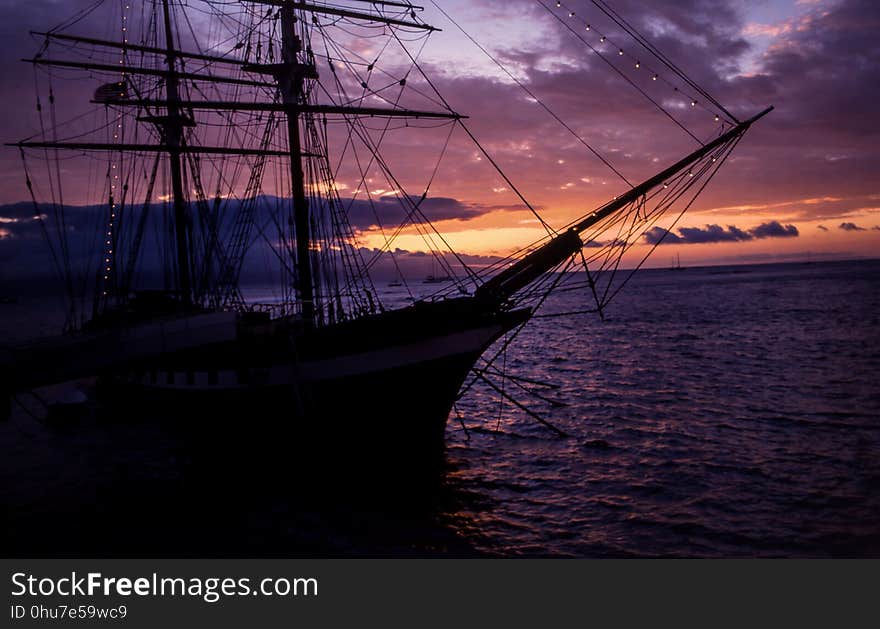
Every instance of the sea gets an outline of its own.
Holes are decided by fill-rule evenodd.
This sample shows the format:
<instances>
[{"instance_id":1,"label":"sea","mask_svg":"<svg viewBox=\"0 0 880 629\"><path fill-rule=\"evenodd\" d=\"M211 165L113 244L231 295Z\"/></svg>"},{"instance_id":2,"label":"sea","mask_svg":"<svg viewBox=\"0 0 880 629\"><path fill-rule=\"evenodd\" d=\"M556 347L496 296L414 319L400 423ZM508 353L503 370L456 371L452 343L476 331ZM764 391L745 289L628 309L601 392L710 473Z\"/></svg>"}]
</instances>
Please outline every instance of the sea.
<instances>
[{"instance_id":1,"label":"sea","mask_svg":"<svg viewBox=\"0 0 880 629\"><path fill-rule=\"evenodd\" d=\"M448 422L446 459L435 479L401 489L352 483L349 489L323 487L317 473L276 471L273 480L232 489L208 471L201 470L161 427L76 417L62 422L44 421L46 398L83 395L83 391L58 386L18 399L10 420L0 423L0 501L3 511L3 556L545 557L879 557L880 548L880 260L641 270L602 311L533 319L494 363L505 376L494 376L510 398L477 383L459 401ZM39 300L0 305L0 322L16 333L48 326L51 318ZM593 299L586 289L553 295L544 306L544 313L588 311ZM233 473L248 464L233 449L218 456ZM399 289L389 289L388 299L400 298Z\"/></svg>"}]
</instances>

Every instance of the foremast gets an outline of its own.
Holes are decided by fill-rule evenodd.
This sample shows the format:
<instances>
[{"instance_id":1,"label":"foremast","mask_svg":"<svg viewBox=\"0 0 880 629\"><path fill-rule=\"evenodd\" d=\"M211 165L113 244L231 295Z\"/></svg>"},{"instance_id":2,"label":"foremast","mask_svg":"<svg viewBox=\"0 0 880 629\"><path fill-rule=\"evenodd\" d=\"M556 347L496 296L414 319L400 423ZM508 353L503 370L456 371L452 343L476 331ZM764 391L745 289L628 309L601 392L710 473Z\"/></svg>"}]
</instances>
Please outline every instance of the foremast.
<instances>
[{"instance_id":1,"label":"foremast","mask_svg":"<svg viewBox=\"0 0 880 629\"><path fill-rule=\"evenodd\" d=\"M300 132L300 115L296 107L306 103L306 80L317 80L318 76L314 63L299 63L299 55L302 50L302 41L296 32L296 15L291 2L284 2L281 8L282 56L283 63L273 67L282 101L286 105L287 129L289 143L295 237L297 276L302 318L306 329L313 327L315 322L314 282L312 272L311 251L310 216L309 201L305 191L305 179Z\"/></svg>"}]
</instances>

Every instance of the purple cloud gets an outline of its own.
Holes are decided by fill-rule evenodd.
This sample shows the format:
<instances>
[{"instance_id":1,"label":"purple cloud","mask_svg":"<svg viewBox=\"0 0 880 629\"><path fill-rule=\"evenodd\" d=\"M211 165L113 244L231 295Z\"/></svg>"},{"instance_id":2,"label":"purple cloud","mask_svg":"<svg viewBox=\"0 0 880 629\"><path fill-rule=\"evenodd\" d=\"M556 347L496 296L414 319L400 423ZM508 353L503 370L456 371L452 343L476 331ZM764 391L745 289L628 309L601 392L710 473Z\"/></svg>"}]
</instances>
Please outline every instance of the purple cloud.
<instances>
[{"instance_id":1,"label":"purple cloud","mask_svg":"<svg viewBox=\"0 0 880 629\"><path fill-rule=\"evenodd\" d=\"M789 224L784 226L779 222L774 220L760 225L749 232L757 239L776 237L795 237L799 235L798 229L793 225Z\"/></svg>"},{"instance_id":2,"label":"purple cloud","mask_svg":"<svg viewBox=\"0 0 880 629\"><path fill-rule=\"evenodd\" d=\"M865 229L852 222L844 222L839 225L839 229L846 231L866 231Z\"/></svg>"},{"instance_id":3,"label":"purple cloud","mask_svg":"<svg viewBox=\"0 0 880 629\"><path fill-rule=\"evenodd\" d=\"M800 234L795 225L783 225L777 221L769 221L747 231L732 225L725 228L717 224L707 225L703 228L693 227L680 227L677 234L659 227L655 227L643 234L646 243L651 245L662 244L698 244L747 241L755 239L796 237Z\"/></svg>"}]
</instances>

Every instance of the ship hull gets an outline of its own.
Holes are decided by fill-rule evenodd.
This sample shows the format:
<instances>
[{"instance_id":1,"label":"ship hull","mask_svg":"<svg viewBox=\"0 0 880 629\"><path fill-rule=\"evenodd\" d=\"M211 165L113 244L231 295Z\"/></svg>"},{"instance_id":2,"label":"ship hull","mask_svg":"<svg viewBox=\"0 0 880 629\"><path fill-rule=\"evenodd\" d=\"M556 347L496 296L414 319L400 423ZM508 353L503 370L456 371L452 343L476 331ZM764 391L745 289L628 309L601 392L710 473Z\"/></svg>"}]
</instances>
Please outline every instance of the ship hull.
<instances>
[{"instance_id":1,"label":"ship hull","mask_svg":"<svg viewBox=\"0 0 880 629\"><path fill-rule=\"evenodd\" d=\"M369 345L305 357L277 356L272 364L257 360L259 366L198 370L198 356L188 356L188 369L165 369L163 363L102 378L100 393L113 414L163 420L189 439L194 447L249 459L266 455L315 462L335 466L342 462L372 469L431 466L443 458L447 418L466 377L482 353L502 335L528 317L526 310L501 315L475 317L467 313L447 319L443 329L415 333L377 320ZM334 345L325 338L323 346Z\"/></svg>"}]
</instances>

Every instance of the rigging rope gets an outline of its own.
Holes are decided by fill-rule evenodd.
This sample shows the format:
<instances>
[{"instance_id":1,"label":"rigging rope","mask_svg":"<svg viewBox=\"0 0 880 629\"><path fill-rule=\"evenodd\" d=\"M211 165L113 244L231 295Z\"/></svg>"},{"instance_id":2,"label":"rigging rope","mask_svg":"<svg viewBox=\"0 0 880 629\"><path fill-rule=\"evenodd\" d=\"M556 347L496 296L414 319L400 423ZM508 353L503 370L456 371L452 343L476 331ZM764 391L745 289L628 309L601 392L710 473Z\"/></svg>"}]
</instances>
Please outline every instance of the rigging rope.
<instances>
[{"instance_id":1,"label":"rigging rope","mask_svg":"<svg viewBox=\"0 0 880 629\"><path fill-rule=\"evenodd\" d=\"M732 114L718 101L687 75L670 59L603 0L590 0L596 6L650 53L680 78L693 88L721 111L732 121L738 125L739 120Z\"/></svg>"},{"instance_id":2,"label":"rigging rope","mask_svg":"<svg viewBox=\"0 0 880 629\"><path fill-rule=\"evenodd\" d=\"M505 180L517 196L527 207L545 229L550 236L555 232L543 218L501 169L495 161L478 141L461 119L456 121L465 131L475 144L489 161L498 174ZM392 34L412 61L422 77L441 100L449 112L454 112L453 109L439 91L434 84L395 33L392 30Z\"/></svg>"},{"instance_id":3,"label":"rigging rope","mask_svg":"<svg viewBox=\"0 0 880 629\"><path fill-rule=\"evenodd\" d=\"M612 63L596 48L592 45L577 31L566 21L549 7L541 0L534 0L544 9L586 46L592 51L616 73L656 107L661 112L695 141L702 145L703 142L665 109L662 105L653 98L643 89Z\"/></svg>"},{"instance_id":4,"label":"rigging rope","mask_svg":"<svg viewBox=\"0 0 880 629\"><path fill-rule=\"evenodd\" d=\"M564 121L540 98L511 72L493 55L473 37L434 0L431 0L433 5L467 38L492 61L519 87L524 91L540 106L596 157L625 183L632 188L632 183L600 153Z\"/></svg>"}]
</instances>

